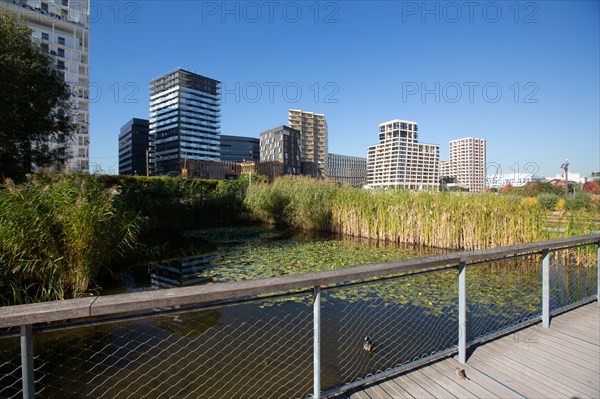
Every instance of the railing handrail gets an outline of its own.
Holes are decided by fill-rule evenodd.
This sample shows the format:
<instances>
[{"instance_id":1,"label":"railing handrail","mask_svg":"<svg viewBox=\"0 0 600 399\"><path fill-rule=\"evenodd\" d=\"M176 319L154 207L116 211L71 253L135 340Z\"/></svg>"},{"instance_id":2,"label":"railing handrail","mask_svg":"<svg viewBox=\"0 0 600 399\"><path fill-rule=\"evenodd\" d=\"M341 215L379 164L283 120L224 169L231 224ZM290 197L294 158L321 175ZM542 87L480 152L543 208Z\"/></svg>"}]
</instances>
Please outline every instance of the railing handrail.
<instances>
[{"instance_id":1,"label":"railing handrail","mask_svg":"<svg viewBox=\"0 0 600 399\"><path fill-rule=\"evenodd\" d=\"M442 255L417 258L379 264L372 264L342 269L236 282L232 282L121 294L30 304L0 307L0 328L4 328L58 321L142 311L157 308L198 304L229 300L265 294L334 284L392 274L417 271L442 266L464 263L468 264L500 260L508 256L518 256L565 249L585 245L600 243L600 234L551 240L540 242L471 251L458 252Z\"/></svg>"}]
</instances>

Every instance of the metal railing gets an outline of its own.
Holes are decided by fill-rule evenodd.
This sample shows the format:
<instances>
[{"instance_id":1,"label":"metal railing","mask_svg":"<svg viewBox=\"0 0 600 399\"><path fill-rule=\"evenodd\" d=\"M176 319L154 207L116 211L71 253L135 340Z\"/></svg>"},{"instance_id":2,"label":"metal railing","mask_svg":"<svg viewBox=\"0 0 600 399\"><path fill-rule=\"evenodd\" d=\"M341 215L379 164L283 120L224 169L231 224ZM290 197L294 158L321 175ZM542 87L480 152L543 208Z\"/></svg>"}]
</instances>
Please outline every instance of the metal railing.
<instances>
[{"instance_id":1,"label":"metal railing","mask_svg":"<svg viewBox=\"0 0 600 399\"><path fill-rule=\"evenodd\" d=\"M459 361L466 362L468 347L540 320L547 329L552 315L597 299L600 285L598 261L600 234L506 247L457 253L350 268L256 280L132 293L0 308L0 397L109 397L114 398L175 397L203 398L326 397L457 352Z\"/></svg>"}]
</instances>

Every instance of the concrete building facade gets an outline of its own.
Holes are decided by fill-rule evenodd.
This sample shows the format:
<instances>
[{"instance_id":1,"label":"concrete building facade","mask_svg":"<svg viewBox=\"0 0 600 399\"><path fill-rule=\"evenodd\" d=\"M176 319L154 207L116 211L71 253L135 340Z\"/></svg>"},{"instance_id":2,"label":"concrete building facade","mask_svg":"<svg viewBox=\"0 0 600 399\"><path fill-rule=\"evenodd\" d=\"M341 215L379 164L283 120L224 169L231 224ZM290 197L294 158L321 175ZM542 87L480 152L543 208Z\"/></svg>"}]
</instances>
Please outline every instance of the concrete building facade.
<instances>
[{"instance_id":1,"label":"concrete building facade","mask_svg":"<svg viewBox=\"0 0 600 399\"><path fill-rule=\"evenodd\" d=\"M27 25L31 29L32 41L55 59L56 65L63 74L65 82L69 84L72 94L70 103L73 109L72 115L76 126L75 131L68 142L69 150L69 159L65 165L68 170L88 172L90 167L89 146L89 49L90 4L88 0L0 0L0 12L7 10L19 16Z\"/></svg>"},{"instance_id":2,"label":"concrete building facade","mask_svg":"<svg viewBox=\"0 0 600 399\"><path fill-rule=\"evenodd\" d=\"M307 112L300 110L290 110L288 112L288 123L290 127L300 132L301 162L302 174L318 177L326 177L328 161L328 129L326 120L324 114L318 114L311 112Z\"/></svg>"},{"instance_id":3,"label":"concrete building facade","mask_svg":"<svg viewBox=\"0 0 600 399\"><path fill-rule=\"evenodd\" d=\"M367 182L367 158L343 155L329 153L328 156L328 170L327 175L329 179L337 183L347 184L356 187L363 187Z\"/></svg>"},{"instance_id":4,"label":"concrete building facade","mask_svg":"<svg viewBox=\"0 0 600 399\"><path fill-rule=\"evenodd\" d=\"M449 158L451 176L456 178L460 187L472 191L480 191L485 190L487 181L486 170L486 140L479 138L468 137L450 141L450 160Z\"/></svg>"},{"instance_id":5,"label":"concrete building facade","mask_svg":"<svg viewBox=\"0 0 600 399\"><path fill-rule=\"evenodd\" d=\"M288 174L297 175L301 174L301 136L299 131L284 125L282 125L264 132L260 134L260 162L281 162L283 165L283 170L284 174Z\"/></svg>"},{"instance_id":6,"label":"concrete building facade","mask_svg":"<svg viewBox=\"0 0 600 399\"><path fill-rule=\"evenodd\" d=\"M119 175L136 175L147 176L147 168L149 144L149 120L134 118L121 127L119 138Z\"/></svg>"},{"instance_id":7,"label":"concrete building facade","mask_svg":"<svg viewBox=\"0 0 600 399\"><path fill-rule=\"evenodd\" d=\"M367 187L372 188L400 188L414 190L437 190L439 185L439 172L438 168L439 160L439 146L434 144L427 144L418 142L418 123L410 121L396 119L379 124L379 144L368 146L367 169Z\"/></svg>"},{"instance_id":8,"label":"concrete building facade","mask_svg":"<svg viewBox=\"0 0 600 399\"><path fill-rule=\"evenodd\" d=\"M181 173L182 165L202 161L220 161L220 113L221 99L220 82L182 69L177 69L150 82L150 116L149 125L151 141L151 160L154 175L165 175L169 173Z\"/></svg>"}]
</instances>

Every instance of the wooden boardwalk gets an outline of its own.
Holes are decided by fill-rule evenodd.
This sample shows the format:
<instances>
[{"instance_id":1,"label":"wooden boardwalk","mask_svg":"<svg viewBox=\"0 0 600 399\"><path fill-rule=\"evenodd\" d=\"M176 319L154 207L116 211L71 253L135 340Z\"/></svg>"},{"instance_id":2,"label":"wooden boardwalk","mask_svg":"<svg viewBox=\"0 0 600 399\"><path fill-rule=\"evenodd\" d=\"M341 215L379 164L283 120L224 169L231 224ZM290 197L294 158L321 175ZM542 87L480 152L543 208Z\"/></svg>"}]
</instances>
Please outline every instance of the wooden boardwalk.
<instances>
[{"instance_id":1,"label":"wooden boardwalk","mask_svg":"<svg viewBox=\"0 0 600 399\"><path fill-rule=\"evenodd\" d=\"M462 365L454 358L448 358L332 397L338 399L445 398L600 398L600 307L594 302L553 318L549 329L544 329L540 323L481 345L470 350L466 365ZM455 373L457 367L464 369L469 380L460 380Z\"/></svg>"}]
</instances>

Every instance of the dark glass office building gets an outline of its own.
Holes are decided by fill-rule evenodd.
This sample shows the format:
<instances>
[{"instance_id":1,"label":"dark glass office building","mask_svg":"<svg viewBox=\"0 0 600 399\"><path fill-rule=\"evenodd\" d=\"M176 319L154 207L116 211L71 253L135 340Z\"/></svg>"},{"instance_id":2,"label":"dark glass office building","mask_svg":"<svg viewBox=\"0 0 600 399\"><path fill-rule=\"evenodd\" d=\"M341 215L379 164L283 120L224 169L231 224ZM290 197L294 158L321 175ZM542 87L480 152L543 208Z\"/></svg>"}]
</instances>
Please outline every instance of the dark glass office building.
<instances>
[{"instance_id":1,"label":"dark glass office building","mask_svg":"<svg viewBox=\"0 0 600 399\"><path fill-rule=\"evenodd\" d=\"M181 174L182 169L187 168L188 161L220 161L220 107L221 101L220 82L179 68L150 82L150 121L149 126L153 153L151 157L155 175L165 175L171 173Z\"/></svg>"},{"instance_id":2,"label":"dark glass office building","mask_svg":"<svg viewBox=\"0 0 600 399\"><path fill-rule=\"evenodd\" d=\"M124 175L146 175L146 152L149 147L149 120L134 118L121 127L119 138L119 174Z\"/></svg>"},{"instance_id":3,"label":"dark glass office building","mask_svg":"<svg viewBox=\"0 0 600 399\"><path fill-rule=\"evenodd\" d=\"M221 161L228 162L249 162L254 161L258 162L260 159L260 142L258 138L236 136L224 135L220 135L220 145Z\"/></svg>"}]
</instances>

